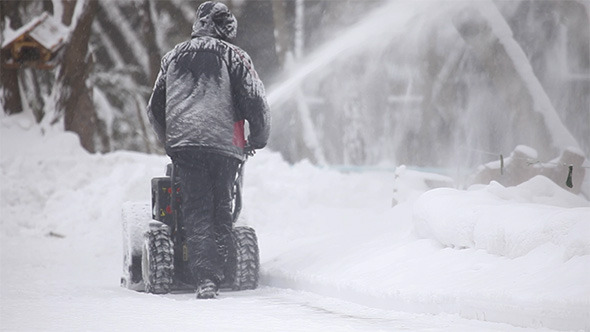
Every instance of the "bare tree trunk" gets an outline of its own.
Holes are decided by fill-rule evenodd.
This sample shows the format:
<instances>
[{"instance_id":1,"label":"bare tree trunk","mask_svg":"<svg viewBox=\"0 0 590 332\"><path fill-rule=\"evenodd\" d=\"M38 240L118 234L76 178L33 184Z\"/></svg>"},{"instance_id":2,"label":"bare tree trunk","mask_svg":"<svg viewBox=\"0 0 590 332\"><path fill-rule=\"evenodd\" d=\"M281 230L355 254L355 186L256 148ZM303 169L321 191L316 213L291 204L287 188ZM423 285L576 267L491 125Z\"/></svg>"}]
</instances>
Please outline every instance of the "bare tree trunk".
<instances>
[{"instance_id":1,"label":"bare tree trunk","mask_svg":"<svg viewBox=\"0 0 590 332\"><path fill-rule=\"evenodd\" d=\"M22 106L20 92L18 84L18 70L16 69L2 68L0 75L0 86L2 89L3 94L0 98L1 103L4 109L4 112L8 114L14 114L22 112ZM4 58L0 61L4 62Z\"/></svg>"},{"instance_id":2,"label":"bare tree trunk","mask_svg":"<svg viewBox=\"0 0 590 332\"><path fill-rule=\"evenodd\" d=\"M62 23L67 26L70 26L74 12L76 6L77 0L61 0L62 2L63 9L62 18Z\"/></svg>"},{"instance_id":3,"label":"bare tree trunk","mask_svg":"<svg viewBox=\"0 0 590 332\"><path fill-rule=\"evenodd\" d=\"M148 86L153 86L157 77L160 67L160 57L158 45L156 39L156 31L154 25L154 19L151 14L150 5L149 0L143 0L140 4L140 18L142 35L146 48L150 51L148 52L149 60L149 72L145 74L148 76Z\"/></svg>"},{"instance_id":4,"label":"bare tree trunk","mask_svg":"<svg viewBox=\"0 0 590 332\"><path fill-rule=\"evenodd\" d=\"M90 73L93 61L88 49L91 27L98 4L97 0L89 0L82 4L83 8L74 28L69 42L66 47L58 75L58 82L57 86L60 90L57 105L58 114L64 114L65 130L74 132L78 134L83 147L90 152L96 152L95 138L97 134L98 120L93 102L92 87L88 86L87 80ZM64 2L64 10L66 5L70 3ZM69 18L64 17L64 22Z\"/></svg>"},{"instance_id":5,"label":"bare tree trunk","mask_svg":"<svg viewBox=\"0 0 590 332\"><path fill-rule=\"evenodd\" d=\"M275 25L276 34L277 54L279 65L284 68L286 60L286 56L287 52L291 51L292 47L290 46L289 29L287 17L287 1L283 0L276 0L272 2L273 18Z\"/></svg>"},{"instance_id":6,"label":"bare tree trunk","mask_svg":"<svg viewBox=\"0 0 590 332\"><path fill-rule=\"evenodd\" d=\"M276 49L272 2L268 0L262 1L247 1L243 3L241 12L237 18L239 23L238 33L235 44L241 47L249 54L262 81L266 84L271 80L272 74L278 70L279 66L279 61L277 56Z\"/></svg>"},{"instance_id":7,"label":"bare tree trunk","mask_svg":"<svg viewBox=\"0 0 590 332\"><path fill-rule=\"evenodd\" d=\"M141 136L145 145L147 153L151 154L153 151L151 143L148 136L147 129L144 118L146 115L145 109L145 105L142 97L138 94L134 94L136 102L137 117L140 130L141 130Z\"/></svg>"},{"instance_id":8,"label":"bare tree trunk","mask_svg":"<svg viewBox=\"0 0 590 332\"><path fill-rule=\"evenodd\" d=\"M0 71L0 87L2 87L3 95L0 96L1 105L2 105L5 113L10 114L20 113L23 110L21 100L20 92L18 84L18 69L11 69L2 67ZM4 26L6 17L10 19L10 28L14 30L20 27L22 24L18 11L19 2L15 1L0 1L0 23L2 26L2 30L9 28ZM2 52L0 56L0 67L6 61L4 52Z\"/></svg>"},{"instance_id":9,"label":"bare tree trunk","mask_svg":"<svg viewBox=\"0 0 590 332\"><path fill-rule=\"evenodd\" d=\"M296 59L301 59L303 55L304 43L304 23L305 5L303 0L295 0L295 27L294 54Z\"/></svg>"}]
</instances>

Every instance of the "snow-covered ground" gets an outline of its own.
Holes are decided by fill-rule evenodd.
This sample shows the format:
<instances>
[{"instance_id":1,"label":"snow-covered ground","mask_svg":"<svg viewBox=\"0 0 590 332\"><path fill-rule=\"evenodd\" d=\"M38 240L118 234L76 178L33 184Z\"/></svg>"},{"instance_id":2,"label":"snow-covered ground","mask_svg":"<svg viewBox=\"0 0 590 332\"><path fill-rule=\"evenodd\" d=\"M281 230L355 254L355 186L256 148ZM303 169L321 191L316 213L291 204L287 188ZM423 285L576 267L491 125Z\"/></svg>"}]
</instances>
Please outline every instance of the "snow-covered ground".
<instances>
[{"instance_id":1,"label":"snow-covered ground","mask_svg":"<svg viewBox=\"0 0 590 332\"><path fill-rule=\"evenodd\" d=\"M2 217L0 235L0 330L17 331L141 330L342 331L440 330L444 331L569 330L590 330L590 202L565 191L541 176L516 187L505 188L496 183L459 190L448 188L429 190L423 179L437 177L403 168L393 172L344 173L303 163L288 165L277 153L261 151L246 165L244 222L256 228L260 242L263 286L257 290L238 293L223 293L217 301L197 301L192 294L149 295L119 288L122 261L121 206L125 201L149 201L149 178L162 175L168 158L125 151L93 156L83 151L74 135L47 128L42 131L26 114L0 118L0 209Z\"/></svg>"}]
</instances>

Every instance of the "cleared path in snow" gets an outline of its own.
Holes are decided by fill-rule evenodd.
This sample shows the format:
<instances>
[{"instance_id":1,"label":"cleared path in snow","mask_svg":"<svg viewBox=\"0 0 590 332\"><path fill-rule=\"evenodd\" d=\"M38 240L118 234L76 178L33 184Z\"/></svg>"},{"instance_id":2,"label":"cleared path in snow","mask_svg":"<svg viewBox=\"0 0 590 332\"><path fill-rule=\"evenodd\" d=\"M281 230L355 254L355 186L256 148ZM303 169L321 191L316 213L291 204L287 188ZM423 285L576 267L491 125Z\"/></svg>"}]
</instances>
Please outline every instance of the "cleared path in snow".
<instances>
[{"instance_id":1,"label":"cleared path in snow","mask_svg":"<svg viewBox=\"0 0 590 332\"><path fill-rule=\"evenodd\" d=\"M0 330L7 331L189 331L401 331L524 331L509 325L462 319L455 315L433 315L404 313L370 308L339 300L304 292L265 287L253 291L235 292L222 292L217 300L196 300L193 293L183 293L159 295L140 293L121 288L117 286L118 269L114 268L113 250L106 248L104 255L85 245L84 239L46 237L38 236L8 238L3 236L1 258L2 263L0 297Z\"/></svg>"}]
</instances>

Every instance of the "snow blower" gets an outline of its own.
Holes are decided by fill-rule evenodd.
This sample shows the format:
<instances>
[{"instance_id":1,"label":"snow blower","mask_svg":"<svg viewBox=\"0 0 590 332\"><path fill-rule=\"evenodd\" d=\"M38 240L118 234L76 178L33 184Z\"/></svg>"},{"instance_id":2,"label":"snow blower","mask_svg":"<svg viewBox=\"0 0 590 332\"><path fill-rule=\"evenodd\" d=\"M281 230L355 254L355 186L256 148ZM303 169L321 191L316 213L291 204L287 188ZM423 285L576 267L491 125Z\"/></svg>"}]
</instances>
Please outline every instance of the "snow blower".
<instances>
[{"instance_id":1,"label":"snow blower","mask_svg":"<svg viewBox=\"0 0 590 332\"><path fill-rule=\"evenodd\" d=\"M164 294L174 291L194 291L196 287L188 266L188 258L191 253L187 250L186 240L180 206L182 193L179 182L175 175L175 168L173 164L167 164L166 176L153 178L151 182L151 204L130 202L124 204L122 213L123 231L123 275L121 279L121 286L133 290L159 294ZM220 289L245 290L258 287L259 269L259 252L256 234L252 227L235 225L242 207L241 189L244 162L239 167L233 187L233 223L232 238L233 248L229 248L224 270L225 278L220 285Z\"/></svg>"}]
</instances>

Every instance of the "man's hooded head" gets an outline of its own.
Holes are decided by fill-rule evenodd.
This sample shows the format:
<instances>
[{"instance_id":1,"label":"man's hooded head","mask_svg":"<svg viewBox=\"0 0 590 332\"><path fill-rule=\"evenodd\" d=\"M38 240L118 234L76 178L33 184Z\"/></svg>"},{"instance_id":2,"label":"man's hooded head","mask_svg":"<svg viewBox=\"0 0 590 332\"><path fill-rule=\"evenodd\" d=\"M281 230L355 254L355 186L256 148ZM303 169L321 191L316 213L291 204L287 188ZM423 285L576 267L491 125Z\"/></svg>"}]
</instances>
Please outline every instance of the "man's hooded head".
<instances>
[{"instance_id":1,"label":"man's hooded head","mask_svg":"<svg viewBox=\"0 0 590 332\"><path fill-rule=\"evenodd\" d=\"M192 28L192 37L207 36L219 38L223 40L230 40L235 38L237 33L237 20L225 4L219 2L207 1L200 5L197 10L197 18Z\"/></svg>"}]
</instances>

